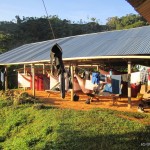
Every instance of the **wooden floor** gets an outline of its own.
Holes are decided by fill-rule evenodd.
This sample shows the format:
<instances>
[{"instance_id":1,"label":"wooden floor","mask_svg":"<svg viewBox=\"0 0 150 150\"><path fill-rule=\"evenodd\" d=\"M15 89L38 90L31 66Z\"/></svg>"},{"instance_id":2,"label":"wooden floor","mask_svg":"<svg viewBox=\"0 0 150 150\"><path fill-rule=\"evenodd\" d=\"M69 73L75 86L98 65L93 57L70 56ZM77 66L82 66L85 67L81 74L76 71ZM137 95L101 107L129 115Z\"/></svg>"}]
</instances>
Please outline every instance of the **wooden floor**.
<instances>
[{"instance_id":1,"label":"wooden floor","mask_svg":"<svg viewBox=\"0 0 150 150\"><path fill-rule=\"evenodd\" d=\"M49 93L45 92L47 91L36 91L35 93L38 98L45 104L47 105L51 105L56 107L63 108L79 110L87 110L95 108L106 108L121 111L125 111L136 112L138 111L137 107L139 103L139 100L136 98L131 98L132 104L132 108L128 108L128 98L124 98L118 99L118 100L117 104L113 105L113 103L111 99L103 98L98 101L96 99L92 102L89 104L84 103L86 102L86 101L89 97L81 92L78 92L75 94L79 95L79 101L71 101L71 99L70 92L67 92L65 97L66 98L62 99L59 92L51 92L49 98L48 95ZM146 109L146 112L149 113L150 113L150 109ZM31 94L32 94L32 91L30 90L26 91Z\"/></svg>"}]
</instances>

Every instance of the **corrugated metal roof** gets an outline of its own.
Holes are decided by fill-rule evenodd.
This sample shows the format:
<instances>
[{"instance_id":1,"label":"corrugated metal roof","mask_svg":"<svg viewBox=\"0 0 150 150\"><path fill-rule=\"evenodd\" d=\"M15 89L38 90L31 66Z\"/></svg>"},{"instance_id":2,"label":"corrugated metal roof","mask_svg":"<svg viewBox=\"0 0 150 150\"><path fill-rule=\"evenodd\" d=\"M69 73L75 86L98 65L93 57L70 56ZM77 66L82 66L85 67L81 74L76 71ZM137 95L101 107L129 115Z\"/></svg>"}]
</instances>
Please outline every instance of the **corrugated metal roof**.
<instances>
[{"instance_id":1,"label":"corrugated metal roof","mask_svg":"<svg viewBox=\"0 0 150 150\"><path fill-rule=\"evenodd\" d=\"M63 59L68 58L78 58L82 57L89 58L87 57L108 56L116 56L137 55L149 55L150 53L150 26L144 26L146 27L141 27L132 29L124 30L113 31L90 34L81 35L69 37L59 39L27 44L24 45L7 52L0 55L0 64L10 64L30 62L40 62L49 61L50 57L50 50L53 45L57 42L61 47L63 51Z\"/></svg>"}]
</instances>

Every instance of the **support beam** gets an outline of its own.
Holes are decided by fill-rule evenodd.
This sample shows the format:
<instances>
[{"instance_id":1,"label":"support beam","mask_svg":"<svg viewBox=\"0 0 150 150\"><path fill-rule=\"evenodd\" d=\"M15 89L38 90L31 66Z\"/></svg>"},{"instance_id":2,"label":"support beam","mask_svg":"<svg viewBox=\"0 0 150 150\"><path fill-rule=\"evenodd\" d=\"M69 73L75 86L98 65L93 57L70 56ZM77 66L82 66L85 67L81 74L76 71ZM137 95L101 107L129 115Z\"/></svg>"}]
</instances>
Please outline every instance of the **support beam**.
<instances>
[{"instance_id":1,"label":"support beam","mask_svg":"<svg viewBox=\"0 0 150 150\"><path fill-rule=\"evenodd\" d=\"M31 65L32 78L32 94L35 98L35 71L34 64Z\"/></svg>"},{"instance_id":2,"label":"support beam","mask_svg":"<svg viewBox=\"0 0 150 150\"><path fill-rule=\"evenodd\" d=\"M146 81L145 84L145 92L149 91L148 90L148 81Z\"/></svg>"},{"instance_id":3,"label":"support beam","mask_svg":"<svg viewBox=\"0 0 150 150\"><path fill-rule=\"evenodd\" d=\"M43 64L43 74L45 74L45 64Z\"/></svg>"},{"instance_id":4,"label":"support beam","mask_svg":"<svg viewBox=\"0 0 150 150\"><path fill-rule=\"evenodd\" d=\"M24 64L24 75L26 75L26 64ZM26 87L24 87L24 92L26 89Z\"/></svg>"},{"instance_id":5,"label":"support beam","mask_svg":"<svg viewBox=\"0 0 150 150\"><path fill-rule=\"evenodd\" d=\"M5 71L4 76L5 80L4 78L5 84L5 92L8 88L8 78L7 73L8 75L8 69L6 65L5 67Z\"/></svg>"},{"instance_id":6,"label":"support beam","mask_svg":"<svg viewBox=\"0 0 150 150\"><path fill-rule=\"evenodd\" d=\"M131 108L131 61L128 61L128 108Z\"/></svg>"},{"instance_id":7,"label":"support beam","mask_svg":"<svg viewBox=\"0 0 150 150\"><path fill-rule=\"evenodd\" d=\"M97 71L99 71L99 65L97 65L96 68Z\"/></svg>"},{"instance_id":8,"label":"support beam","mask_svg":"<svg viewBox=\"0 0 150 150\"><path fill-rule=\"evenodd\" d=\"M71 65L71 81L72 85L71 94L71 101L73 101L74 92L73 88L74 89L73 85L74 87L73 82L74 84L74 76L73 65Z\"/></svg>"},{"instance_id":9,"label":"support beam","mask_svg":"<svg viewBox=\"0 0 150 150\"><path fill-rule=\"evenodd\" d=\"M26 64L24 64L24 74L26 74Z\"/></svg>"}]
</instances>

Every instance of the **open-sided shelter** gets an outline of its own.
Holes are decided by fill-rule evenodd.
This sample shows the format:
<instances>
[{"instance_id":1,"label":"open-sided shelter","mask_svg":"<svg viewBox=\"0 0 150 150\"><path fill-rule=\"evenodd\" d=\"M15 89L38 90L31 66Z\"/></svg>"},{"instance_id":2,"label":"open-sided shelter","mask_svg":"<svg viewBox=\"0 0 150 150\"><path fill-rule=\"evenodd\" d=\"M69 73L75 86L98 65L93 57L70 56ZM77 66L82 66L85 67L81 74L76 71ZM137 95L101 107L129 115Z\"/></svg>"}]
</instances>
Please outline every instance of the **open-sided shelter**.
<instances>
[{"instance_id":1,"label":"open-sided shelter","mask_svg":"<svg viewBox=\"0 0 150 150\"><path fill-rule=\"evenodd\" d=\"M34 72L35 74L34 68L35 64L43 64L43 66L50 63L50 50L55 43L58 43L61 47L63 51L63 60L64 64L72 67L72 71L74 66L84 65L93 65L100 66L106 64L111 64L111 66L115 66L122 67L124 66L128 68L128 74L131 75L131 69L132 65L143 65L150 66L150 26L141 27L125 30L112 31L81 35L74 36L57 39L40 42L27 44L11 50L7 52L0 55L0 65L6 66L9 65L32 65L33 95L35 95L34 82ZM129 106L131 103L131 91L130 82L129 80L128 88L128 92ZM7 83L6 84L7 89ZM73 70L72 73L73 75Z\"/></svg>"}]
</instances>

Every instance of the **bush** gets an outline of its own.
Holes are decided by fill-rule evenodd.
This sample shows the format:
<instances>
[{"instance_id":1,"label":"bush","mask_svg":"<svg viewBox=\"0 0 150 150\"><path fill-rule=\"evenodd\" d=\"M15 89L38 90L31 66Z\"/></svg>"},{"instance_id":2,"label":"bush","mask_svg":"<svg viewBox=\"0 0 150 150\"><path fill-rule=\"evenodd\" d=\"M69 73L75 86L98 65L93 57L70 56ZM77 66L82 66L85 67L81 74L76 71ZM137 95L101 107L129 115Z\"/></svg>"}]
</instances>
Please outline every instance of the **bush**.
<instances>
[{"instance_id":1,"label":"bush","mask_svg":"<svg viewBox=\"0 0 150 150\"><path fill-rule=\"evenodd\" d=\"M6 138L5 136L0 136L0 142L4 142Z\"/></svg>"},{"instance_id":2,"label":"bush","mask_svg":"<svg viewBox=\"0 0 150 150\"><path fill-rule=\"evenodd\" d=\"M11 106L13 104L13 100L0 99L0 108L7 107L7 106Z\"/></svg>"},{"instance_id":3,"label":"bush","mask_svg":"<svg viewBox=\"0 0 150 150\"><path fill-rule=\"evenodd\" d=\"M38 110L46 108L45 107L45 105L41 104L35 104L34 106L33 104L33 109L37 109Z\"/></svg>"}]
</instances>

